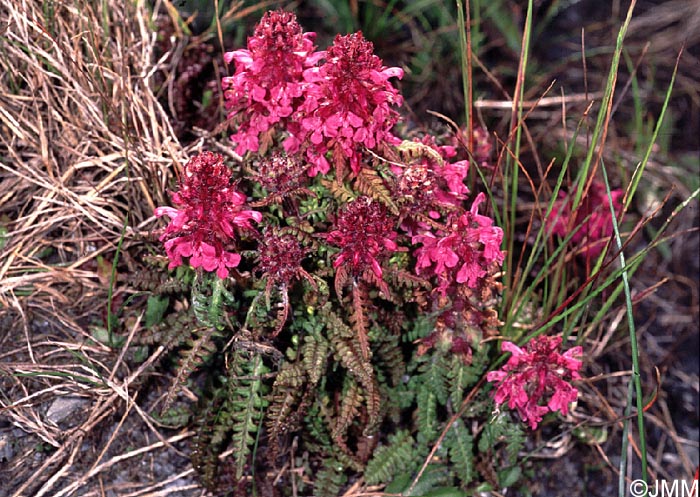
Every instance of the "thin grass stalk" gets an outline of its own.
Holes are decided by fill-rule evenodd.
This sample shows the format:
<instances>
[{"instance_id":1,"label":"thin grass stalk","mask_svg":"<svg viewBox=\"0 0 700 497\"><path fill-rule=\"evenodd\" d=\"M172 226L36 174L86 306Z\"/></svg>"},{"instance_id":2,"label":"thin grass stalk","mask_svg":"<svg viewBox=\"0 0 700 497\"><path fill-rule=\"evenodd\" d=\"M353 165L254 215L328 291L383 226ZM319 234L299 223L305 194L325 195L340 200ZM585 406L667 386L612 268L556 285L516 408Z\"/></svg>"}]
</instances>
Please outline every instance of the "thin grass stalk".
<instances>
[{"instance_id":1,"label":"thin grass stalk","mask_svg":"<svg viewBox=\"0 0 700 497\"><path fill-rule=\"evenodd\" d=\"M643 399L642 394L640 370L639 365L639 355L633 311L633 308L627 270L626 269L622 272L621 276L624 287L624 291L630 339L630 345L632 358L633 374L632 379L634 383L636 398L637 417L639 436L639 442L641 453L641 471L643 480L647 482L647 451L644 424ZM609 203L609 207L612 214L612 222L615 242L618 248L619 252L618 258L622 267L625 267L625 257L622 248L622 242L615 214L615 208L613 202L606 170L604 165L601 161L601 168L607 191Z\"/></svg>"},{"instance_id":2,"label":"thin grass stalk","mask_svg":"<svg viewBox=\"0 0 700 497\"><path fill-rule=\"evenodd\" d=\"M516 207L518 199L519 168L518 168L522 123L524 88L525 77L527 70L529 46L532 24L533 1L529 0L522 40L519 67L513 98L513 103L511 117L511 132L506 146L511 149L512 155L508 154L506 161L503 187L505 200L504 207L506 211L503 217L506 222L505 228L507 240L506 244L505 279L505 289L511 289L516 270L513 266L515 234ZM509 308L510 291L506 291L504 297L504 308Z\"/></svg>"},{"instance_id":3,"label":"thin grass stalk","mask_svg":"<svg viewBox=\"0 0 700 497\"><path fill-rule=\"evenodd\" d=\"M122 246L125 239L129 216L127 212L125 215L122 232L118 242L111 268L109 285L107 299L107 327L110 347L115 347L116 345L114 339L114 321L116 321L116 317L112 312L114 289L117 279L117 269Z\"/></svg>"},{"instance_id":4,"label":"thin grass stalk","mask_svg":"<svg viewBox=\"0 0 700 497\"><path fill-rule=\"evenodd\" d=\"M601 104L601 106L591 138L590 143L586 157L583 163L584 176L588 178L587 182L577 188L572 205L572 210L575 211L581 202L592 181L597 167L598 159L594 162L594 156L598 150L598 157L602 156L608 126L611 116L612 102L616 86L617 78L624 39L629 25L636 2L636 0L632 0L627 12L626 18L618 33L616 44ZM591 174L588 173L592 170Z\"/></svg>"},{"instance_id":5,"label":"thin grass stalk","mask_svg":"<svg viewBox=\"0 0 700 497\"><path fill-rule=\"evenodd\" d=\"M570 303L583 292L583 288L587 287L592 280L599 276L596 274L590 276L578 290L572 295L544 321L535 327L536 331L527 336L523 342L526 342L535 337L543 333L554 325L578 310L582 306L588 305L593 299L599 295L620 278L623 272L631 274L644 259L649 251L659 245L665 243L671 239L676 237L677 233L666 237L660 236L665 230L676 215L694 199L700 194L700 189L697 189L692 195L676 208L659 231L657 232L659 236L652 241L645 249L635 254L626 261L626 265L615 270L600 284L589 294L574 304L567 308Z\"/></svg>"},{"instance_id":6,"label":"thin grass stalk","mask_svg":"<svg viewBox=\"0 0 700 497\"><path fill-rule=\"evenodd\" d=\"M674 84L676 74L681 53L681 51L676 62L671 81L667 89L664 103L653 134L646 150L645 156L633 173L632 180L626 193L625 207L622 212L625 212L635 194L645 166L651 153L652 147L655 142L662 124ZM602 309L597 313L592 322L598 322L604 315L603 311L609 308L614 300L612 295L606 302ZM635 267L628 272L629 276L636 270L637 265L642 262L643 258L648 251L648 249L641 251L639 260ZM618 296L624 286L624 283L616 288L613 293L614 297ZM593 270L594 274L601 266L603 253ZM572 329L564 329L564 336L567 337L570 333ZM660 230L659 234L663 233Z\"/></svg>"},{"instance_id":7,"label":"thin grass stalk","mask_svg":"<svg viewBox=\"0 0 700 497\"><path fill-rule=\"evenodd\" d=\"M644 105L641 96L641 91L637 74L637 70L631 57L627 51L624 51L623 54L627 68L630 73L630 79L629 84L631 88L634 111L633 116L632 126L634 130L635 144L635 154L641 154L641 146L642 142L641 137L644 137Z\"/></svg>"},{"instance_id":8,"label":"thin grass stalk","mask_svg":"<svg viewBox=\"0 0 700 497\"><path fill-rule=\"evenodd\" d=\"M472 76L469 38L471 34L470 15L469 1L466 6L467 18L465 21L465 8L461 0L456 0L459 29L459 36L460 54L462 78L462 87L464 99L464 108L465 124L467 127L467 138L470 149L472 145L471 111L472 99L471 89L472 87Z\"/></svg>"},{"instance_id":9,"label":"thin grass stalk","mask_svg":"<svg viewBox=\"0 0 700 497\"><path fill-rule=\"evenodd\" d=\"M636 0L633 0L628 10L626 19L619 31L608 77L601 105L583 166L577 177L581 180L576 182L576 186L571 208L572 212L576 212L584 199L585 195L593 181L598 164L602 155L607 131L612 114L612 104L615 91L624 38L630 21ZM594 286L595 278L588 278L586 283L577 293L582 296L583 301L589 301L588 294ZM565 322L564 330L566 337L570 334L573 328L583 315L583 310L579 310L579 314L571 321ZM606 251L603 251L596 260L594 267L589 270L588 274L597 275L603 263ZM571 222L576 218L572 215ZM565 318L571 313L565 313Z\"/></svg>"},{"instance_id":10,"label":"thin grass stalk","mask_svg":"<svg viewBox=\"0 0 700 497\"><path fill-rule=\"evenodd\" d=\"M670 100L676 77L680 60L683 50L681 49L676 60L670 83L667 89L664 101L652 135L647 147L644 155L631 180L629 190L625 196L624 205L624 211L628 208L636 191L643 172L648 162L650 156L652 152L653 146L656 142L660 130L663 124L664 117Z\"/></svg>"},{"instance_id":11,"label":"thin grass stalk","mask_svg":"<svg viewBox=\"0 0 700 497\"><path fill-rule=\"evenodd\" d=\"M517 302L523 303L530 299L536 287L536 283L543 271L548 267L547 263L534 279L532 284L528 288L524 289L526 280L524 278L520 279L515 283L515 287L511 292L513 299L510 301L511 309L505 307L506 322L505 329L511 329L513 323L518 317L522 309L521 305L513 312L512 307ZM568 169L570 161L573 155L574 145L582 125L584 121L580 120L573 134L572 143L568 148L566 155L545 212L544 220L548 219L551 214ZM543 251L546 247L547 240L551 235L551 230L546 230L546 224L544 224L537 234L530 255L525 264L522 274L528 274ZM563 241L556 253L557 254L562 253L562 258L560 259L559 266L563 264L563 251L566 241ZM560 216L564 205L562 205L556 216ZM551 307L551 303L545 302L545 307Z\"/></svg>"},{"instance_id":12,"label":"thin grass stalk","mask_svg":"<svg viewBox=\"0 0 700 497\"><path fill-rule=\"evenodd\" d=\"M625 497L627 493L626 475L627 455L629 443L629 424L631 412L632 399L634 390L632 378L628 385L626 404L623 419L622 444L620 461L619 463L618 492L618 497Z\"/></svg>"}]
</instances>

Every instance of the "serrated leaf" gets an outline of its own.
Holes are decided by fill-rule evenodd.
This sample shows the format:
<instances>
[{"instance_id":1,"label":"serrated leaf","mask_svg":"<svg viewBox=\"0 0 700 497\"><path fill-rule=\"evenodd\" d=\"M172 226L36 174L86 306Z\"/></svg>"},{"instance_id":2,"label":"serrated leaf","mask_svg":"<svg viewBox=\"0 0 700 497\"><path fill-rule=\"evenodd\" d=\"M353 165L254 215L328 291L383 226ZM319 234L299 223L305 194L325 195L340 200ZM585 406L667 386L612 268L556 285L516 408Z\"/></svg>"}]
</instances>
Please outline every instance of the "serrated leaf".
<instances>
[{"instance_id":1,"label":"serrated leaf","mask_svg":"<svg viewBox=\"0 0 700 497\"><path fill-rule=\"evenodd\" d=\"M393 478L397 473L401 473L407 470L413 457L414 451L413 447L414 441L409 431L405 430L401 430L393 435L389 435L388 444L378 448L367 465L364 476L367 483L371 485L385 482Z\"/></svg>"},{"instance_id":2,"label":"serrated leaf","mask_svg":"<svg viewBox=\"0 0 700 497\"><path fill-rule=\"evenodd\" d=\"M456 487L440 487L423 494L419 497L468 497L468 494Z\"/></svg>"},{"instance_id":3,"label":"serrated leaf","mask_svg":"<svg viewBox=\"0 0 700 497\"><path fill-rule=\"evenodd\" d=\"M452 426L445 441L447 447L450 460L460 480L463 485L469 484L473 478L474 472L473 438L471 433L467 429L461 419L458 419Z\"/></svg>"},{"instance_id":4,"label":"serrated leaf","mask_svg":"<svg viewBox=\"0 0 700 497\"><path fill-rule=\"evenodd\" d=\"M437 436L438 431L437 414L437 398L434 392L428 386L423 386L418 393L417 398L418 437L418 441L422 443L429 444L433 442Z\"/></svg>"}]
</instances>

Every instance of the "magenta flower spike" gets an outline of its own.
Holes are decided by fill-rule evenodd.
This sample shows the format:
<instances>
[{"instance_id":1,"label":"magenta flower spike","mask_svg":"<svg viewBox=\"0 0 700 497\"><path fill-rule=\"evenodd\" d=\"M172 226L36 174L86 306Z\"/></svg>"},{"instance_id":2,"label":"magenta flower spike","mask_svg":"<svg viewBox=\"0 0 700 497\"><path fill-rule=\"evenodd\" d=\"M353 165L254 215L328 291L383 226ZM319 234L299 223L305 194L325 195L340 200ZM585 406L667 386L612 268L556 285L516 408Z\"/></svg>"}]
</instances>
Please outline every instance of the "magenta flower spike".
<instances>
[{"instance_id":1,"label":"magenta flower spike","mask_svg":"<svg viewBox=\"0 0 700 497\"><path fill-rule=\"evenodd\" d=\"M570 241L577 246L582 245L580 254L589 257L597 257L602 251L613 232L612 216L610 211L608 197L605 185L598 181L594 181L585 199L584 197L574 214L571 210L572 199L564 193L560 191L560 197L554 204L547 223L549 224L552 233L564 237L572 230L576 230ZM612 202L616 213L621 211L624 192L619 189L611 191Z\"/></svg>"},{"instance_id":2,"label":"magenta flower spike","mask_svg":"<svg viewBox=\"0 0 700 497\"><path fill-rule=\"evenodd\" d=\"M285 149L291 153L304 149L310 162L314 165L309 174L327 173L331 169L325 153L332 152L333 161L349 161L352 172L357 175L361 167L360 163L362 147L373 149L380 143L396 144L400 141L389 131L399 119L398 112L391 107L402 104L402 97L388 80L393 77L402 78L403 72L399 67L384 67L380 58L373 54L373 45L360 32L344 36L338 35L325 54L325 64L307 69L304 73L304 79L308 84L305 100L295 119L288 128L292 136L285 143Z\"/></svg>"},{"instance_id":3,"label":"magenta flower spike","mask_svg":"<svg viewBox=\"0 0 700 497\"><path fill-rule=\"evenodd\" d=\"M414 211L427 213L431 217L436 219L440 216L436 209L440 206L451 208L461 206L463 201L468 197L469 191L465 183L469 169L469 161L463 161L449 162L456 154L455 147L438 145L434 137L430 135L426 135L419 140L414 138L414 142L431 147L443 160L439 160L426 154L416 160L404 165L394 164L390 165L390 169L397 179L395 192L397 196L410 206Z\"/></svg>"},{"instance_id":4,"label":"magenta flower spike","mask_svg":"<svg viewBox=\"0 0 700 497\"><path fill-rule=\"evenodd\" d=\"M252 221L261 222L262 214L256 211L242 209L247 199L231 185L231 173L224 163L222 156L209 152L204 152L192 158L184 167L184 176L178 191L171 194L172 201L179 208L167 207L158 207L155 211L156 217L168 216L171 220L160 239L164 243L171 269L181 265L183 257L190 257L189 263L193 268L201 268L209 272L215 271L221 279L228 277L229 268L237 267L241 259L240 255L228 249L236 243L237 230L253 230Z\"/></svg>"},{"instance_id":5,"label":"magenta flower spike","mask_svg":"<svg viewBox=\"0 0 700 497\"><path fill-rule=\"evenodd\" d=\"M235 62L235 75L222 78L226 108L229 112L228 117L238 126L231 139L236 145L236 152L241 155L248 151L258 152L260 144L260 137L278 123L284 124L302 103L306 84L302 73L317 63L324 53L314 51L315 32L304 33L293 13L278 10L267 12L256 27L253 36L248 39L247 48L226 53L223 57L227 63Z\"/></svg>"},{"instance_id":6,"label":"magenta flower spike","mask_svg":"<svg viewBox=\"0 0 700 497\"><path fill-rule=\"evenodd\" d=\"M326 239L330 244L340 247L341 251L332 265L336 268L342 265L349 264L354 274L360 274L367 268L371 269L378 279L382 279L382 271L378 258L388 252L398 251L398 247L395 241L397 234L394 230L393 223L382 205L368 197L361 197L345 205L338 216L335 229L326 235Z\"/></svg>"},{"instance_id":7,"label":"magenta flower spike","mask_svg":"<svg viewBox=\"0 0 700 497\"><path fill-rule=\"evenodd\" d=\"M561 337L540 336L533 339L522 349L511 342L503 341L501 351L512 353L511 357L501 369L487 373L487 380L495 384L496 388L493 398L498 406L507 402L509 409L516 409L523 420L534 430L546 413L558 411L566 416L569 404L576 401L578 392L569 382L580 378L579 371L583 363L578 359L582 354L582 347L576 346L561 354L559 351L562 341Z\"/></svg>"},{"instance_id":8,"label":"magenta flower spike","mask_svg":"<svg viewBox=\"0 0 700 497\"><path fill-rule=\"evenodd\" d=\"M494 263L499 265L503 262L505 253L500 250L503 232L500 228L493 226L493 219L478 213L478 206L487 198L480 192L474 201L470 210L458 217L454 214L448 222L448 231L437 235L428 230L412 236L412 243L423 244L414 252L417 259L416 270L418 275L431 274L437 276L439 283L438 289L443 293L454 283L464 283L471 288L476 288L480 280L487 275L487 269Z\"/></svg>"}]
</instances>

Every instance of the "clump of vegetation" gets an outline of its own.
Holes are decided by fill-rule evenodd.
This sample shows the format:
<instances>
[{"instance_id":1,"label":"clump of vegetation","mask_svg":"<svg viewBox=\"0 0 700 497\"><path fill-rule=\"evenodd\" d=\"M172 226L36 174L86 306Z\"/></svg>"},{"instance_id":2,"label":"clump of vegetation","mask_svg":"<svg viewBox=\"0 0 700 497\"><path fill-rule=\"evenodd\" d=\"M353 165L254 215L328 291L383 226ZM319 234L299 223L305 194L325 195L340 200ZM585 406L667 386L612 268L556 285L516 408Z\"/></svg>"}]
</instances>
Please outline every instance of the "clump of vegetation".
<instances>
[{"instance_id":1,"label":"clump of vegetation","mask_svg":"<svg viewBox=\"0 0 700 497\"><path fill-rule=\"evenodd\" d=\"M444 136L407 131L397 110L403 99L391 82L404 76L400 67L385 67L361 32L337 37L325 51L315 49L315 33L304 32L292 12L266 12L244 48L224 54L235 72L221 80L233 145L239 158L228 168L222 155L204 151L185 164L178 189L170 195L176 207L160 207L154 212L171 218L162 236L171 269L179 268L187 257L191 270L178 273L191 284L191 312L201 326L172 329L169 344L183 344L176 376L180 382L209 361L217 362L214 386L205 396L195 459L208 487L217 489L216 461L221 450L233 444L234 481L261 474L255 468L278 471L290 463L292 445L305 454L304 468L321 468L321 477L293 485L303 495L336 495L345 483L362 476L369 485L385 484L399 492L463 491L512 486L521 472L517 455L526 441L524 422L533 430L551 413L566 416L579 395L571 381L580 379L583 351L580 344L561 354L562 335L572 341L584 306L629 270L611 270L613 234L623 220L622 191L595 177L598 164L590 156L568 195L560 189L570 156L563 166L550 201L538 212L541 226L531 247L515 247L516 225L507 227L508 240L494 218L512 224L515 205L495 198L494 189L517 196L517 156L494 163L488 160L488 132L455 126ZM537 291L561 277L568 252L595 264L585 285L570 295L565 285L547 298L561 302L545 314L532 306ZM488 372L501 360L491 344L503 338L503 351L513 353L504 368ZM549 260L533 278L521 270L542 257ZM561 334L551 325L576 312ZM498 412L499 405L517 410L518 416ZM470 153L480 141L480 161ZM489 381L498 388L487 396ZM507 339L525 343L525 351ZM595 289L590 283L608 278ZM522 329L535 330L523 338ZM512 257L519 250L520 264Z\"/></svg>"}]
</instances>

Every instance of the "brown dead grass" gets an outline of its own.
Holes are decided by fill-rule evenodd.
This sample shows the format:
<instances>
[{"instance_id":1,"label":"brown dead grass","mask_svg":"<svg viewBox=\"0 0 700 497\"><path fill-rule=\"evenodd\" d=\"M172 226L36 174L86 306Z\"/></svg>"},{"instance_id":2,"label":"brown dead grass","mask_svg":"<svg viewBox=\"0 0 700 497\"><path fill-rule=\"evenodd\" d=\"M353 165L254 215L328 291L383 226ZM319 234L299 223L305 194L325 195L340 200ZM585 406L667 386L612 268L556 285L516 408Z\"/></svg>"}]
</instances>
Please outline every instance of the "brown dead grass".
<instances>
[{"instance_id":1,"label":"brown dead grass","mask_svg":"<svg viewBox=\"0 0 700 497\"><path fill-rule=\"evenodd\" d=\"M192 436L188 431L164 438L153 419L136 404L139 375L164 352L159 347L138 370L129 371L123 354L92 339L88 325L96 323L107 305L111 263L122 235L124 254L130 245L141 243L151 227L153 207L165 202L164 193L173 171L172 164L181 163L186 156L151 89L150 81L155 71L153 21L142 0L134 4L117 0L56 2L16 0L0 4L0 227L5 231L0 244L0 419L43 442L47 456L37 457L38 448L17 446L15 458L0 464L0 488L9 495L42 496L103 495L106 487L120 495L167 495L172 492L158 480L132 486L122 492L99 476L124 460L162 450L172 450L175 442ZM89 400L78 424L67 430L46 419L47 407L61 395ZM113 451L129 416L131 429L148 433L152 441L127 453ZM106 419L119 421L111 437L96 444ZM139 328L135 322L129 340Z\"/></svg>"}]
</instances>

